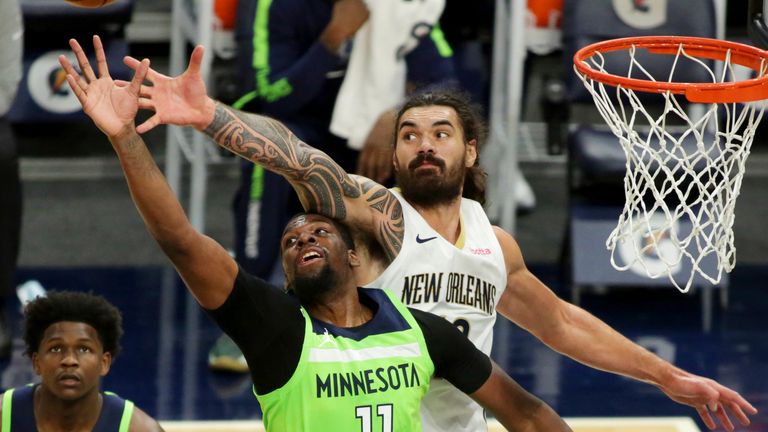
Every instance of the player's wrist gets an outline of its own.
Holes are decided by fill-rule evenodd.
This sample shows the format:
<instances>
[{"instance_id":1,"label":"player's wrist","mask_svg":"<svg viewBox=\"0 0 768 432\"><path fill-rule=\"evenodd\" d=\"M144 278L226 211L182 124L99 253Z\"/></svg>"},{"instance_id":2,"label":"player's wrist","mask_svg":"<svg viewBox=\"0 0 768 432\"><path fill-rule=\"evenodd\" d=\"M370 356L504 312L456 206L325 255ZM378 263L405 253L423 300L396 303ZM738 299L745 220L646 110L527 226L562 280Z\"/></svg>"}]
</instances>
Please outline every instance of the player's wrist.
<instances>
[{"instance_id":1,"label":"player's wrist","mask_svg":"<svg viewBox=\"0 0 768 432\"><path fill-rule=\"evenodd\" d=\"M206 97L200 116L200 120L193 123L192 126L199 131L203 131L214 121L217 102L210 98L211 97Z\"/></svg>"},{"instance_id":2,"label":"player's wrist","mask_svg":"<svg viewBox=\"0 0 768 432\"><path fill-rule=\"evenodd\" d=\"M667 387L676 380L679 379L684 372L680 369L669 363L657 357L657 361L653 362L653 365L648 372L648 381L659 387L663 388Z\"/></svg>"}]
</instances>

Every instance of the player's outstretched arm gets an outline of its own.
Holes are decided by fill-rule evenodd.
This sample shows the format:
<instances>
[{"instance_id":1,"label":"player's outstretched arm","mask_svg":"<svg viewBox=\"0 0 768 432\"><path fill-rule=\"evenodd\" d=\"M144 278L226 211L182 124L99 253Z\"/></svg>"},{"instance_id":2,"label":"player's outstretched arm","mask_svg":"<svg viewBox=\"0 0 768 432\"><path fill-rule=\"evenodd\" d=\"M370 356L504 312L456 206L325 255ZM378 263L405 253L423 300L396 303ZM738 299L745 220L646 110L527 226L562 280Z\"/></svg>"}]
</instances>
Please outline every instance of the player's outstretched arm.
<instances>
[{"instance_id":1,"label":"player's outstretched arm","mask_svg":"<svg viewBox=\"0 0 768 432\"><path fill-rule=\"evenodd\" d=\"M525 390L503 371L497 364L493 363L491 374L484 384L476 391L469 395L482 406L492 412L498 421L509 430L534 432L546 432L571 431L571 429L557 413L547 404Z\"/></svg>"},{"instance_id":2,"label":"player's outstretched arm","mask_svg":"<svg viewBox=\"0 0 768 432\"><path fill-rule=\"evenodd\" d=\"M149 61L145 60L140 63L133 80L125 85L118 85L111 79L100 39L96 35L93 40L97 63L97 71L93 70L82 48L73 38L70 44L83 74L77 72L64 55L58 59L67 73L68 82L87 114L95 124L109 139L120 161L134 202L150 232L174 264L187 285L200 303L205 307L212 309L221 305L231 292L237 269L235 262L221 246L212 239L197 232L190 224L180 204L135 128L134 119L138 109L139 89L149 67Z\"/></svg>"},{"instance_id":3,"label":"player's outstretched arm","mask_svg":"<svg viewBox=\"0 0 768 432\"><path fill-rule=\"evenodd\" d=\"M678 368L628 339L585 310L560 299L526 268L518 245L510 235L499 228L494 228L504 253L508 274L507 287L497 307L498 312L530 332L554 350L584 364L594 368L626 376L655 385L676 402L693 406L709 429L716 429L715 417L728 432L735 430L729 415L735 416L742 425L750 424L749 415L757 414L757 410L738 393L710 379L695 375Z\"/></svg>"},{"instance_id":4,"label":"player's outstretched arm","mask_svg":"<svg viewBox=\"0 0 768 432\"><path fill-rule=\"evenodd\" d=\"M154 110L154 115L136 129L142 133L160 124L192 126L210 136L219 146L285 177L297 192L306 210L344 221L374 236L382 245L390 259L396 255L401 246L403 231L401 207L397 199L382 186L367 179L351 177L326 154L304 143L282 123L268 117L243 112L217 102L207 96L204 82L200 73L203 51L202 45L193 50L187 70L177 77L169 77L150 69L146 75L152 86L141 86L140 108ZM124 62L135 71L141 66L138 60L127 57Z\"/></svg>"}]
</instances>

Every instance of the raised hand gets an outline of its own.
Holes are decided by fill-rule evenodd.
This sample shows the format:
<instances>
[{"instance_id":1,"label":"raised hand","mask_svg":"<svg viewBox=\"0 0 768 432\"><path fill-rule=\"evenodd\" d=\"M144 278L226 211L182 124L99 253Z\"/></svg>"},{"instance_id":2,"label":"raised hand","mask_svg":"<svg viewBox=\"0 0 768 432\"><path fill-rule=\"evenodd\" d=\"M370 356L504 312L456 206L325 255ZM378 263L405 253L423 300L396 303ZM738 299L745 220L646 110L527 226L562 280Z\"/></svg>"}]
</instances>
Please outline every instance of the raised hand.
<instances>
[{"instance_id":1,"label":"raised hand","mask_svg":"<svg viewBox=\"0 0 768 432\"><path fill-rule=\"evenodd\" d=\"M136 128L140 134L150 130L160 124L170 124L184 126L192 126L198 129L204 129L213 119L215 108L215 102L207 96L205 83L200 73L200 69L204 51L203 47L199 45L192 52L188 68L180 75L176 77L169 77L149 68L146 77L152 86L141 86L140 92L139 107L155 111L154 115ZM141 62L132 57L126 56L123 62L130 68L137 71L141 66Z\"/></svg>"},{"instance_id":2,"label":"raised hand","mask_svg":"<svg viewBox=\"0 0 768 432\"><path fill-rule=\"evenodd\" d=\"M126 85L117 85L110 75L102 43L98 36L93 36L93 42L97 66L98 76L89 63L88 59L79 43L74 38L69 41L71 48L77 59L81 73L76 70L65 56L60 56L59 61L67 74L67 81L81 104L85 113L91 118L99 129L109 137L115 137L133 130L135 117L139 106L139 93L140 87L149 67L149 60L138 61L132 81Z\"/></svg>"},{"instance_id":3,"label":"raised hand","mask_svg":"<svg viewBox=\"0 0 768 432\"><path fill-rule=\"evenodd\" d=\"M362 176L367 177L379 183L383 183L391 176L393 168L393 157L394 147L392 140L394 129L396 113L392 110L382 114L372 128L358 157L356 173Z\"/></svg>"},{"instance_id":4,"label":"raised hand","mask_svg":"<svg viewBox=\"0 0 768 432\"><path fill-rule=\"evenodd\" d=\"M708 428L715 430L717 425L711 414L716 417L726 430L733 431L734 427L729 417L729 413L735 416L742 425L749 425L750 421L747 414L754 415L758 411L738 393L710 379L691 374L682 370L678 370L674 377L660 387L665 394L677 402L694 407Z\"/></svg>"}]
</instances>

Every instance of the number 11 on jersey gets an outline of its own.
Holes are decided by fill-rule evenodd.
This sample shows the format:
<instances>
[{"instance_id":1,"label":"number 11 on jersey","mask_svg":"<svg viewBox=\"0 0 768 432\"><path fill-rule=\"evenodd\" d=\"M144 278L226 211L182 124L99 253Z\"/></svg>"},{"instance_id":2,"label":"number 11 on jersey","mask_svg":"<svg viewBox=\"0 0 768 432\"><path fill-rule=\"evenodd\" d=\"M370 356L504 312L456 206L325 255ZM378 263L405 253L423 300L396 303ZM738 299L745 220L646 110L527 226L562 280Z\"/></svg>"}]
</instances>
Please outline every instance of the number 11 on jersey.
<instances>
[{"instance_id":1,"label":"number 11 on jersey","mask_svg":"<svg viewBox=\"0 0 768 432\"><path fill-rule=\"evenodd\" d=\"M393 406L390 404L384 404L376 406L377 415L381 418L382 427L381 432L392 432L393 430L392 426ZM356 418L360 419L361 423L361 432L373 432L372 427L372 406L358 406L356 409Z\"/></svg>"}]
</instances>

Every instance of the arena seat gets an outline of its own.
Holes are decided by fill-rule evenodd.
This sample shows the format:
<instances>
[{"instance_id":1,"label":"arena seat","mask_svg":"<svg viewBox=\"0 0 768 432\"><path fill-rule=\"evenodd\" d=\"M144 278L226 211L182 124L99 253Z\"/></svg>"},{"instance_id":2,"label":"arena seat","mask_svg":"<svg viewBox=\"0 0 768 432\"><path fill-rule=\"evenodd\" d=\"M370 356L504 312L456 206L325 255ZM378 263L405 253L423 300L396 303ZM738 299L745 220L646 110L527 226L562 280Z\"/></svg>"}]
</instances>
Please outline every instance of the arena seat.
<instances>
[{"instance_id":1,"label":"arena seat","mask_svg":"<svg viewBox=\"0 0 768 432\"><path fill-rule=\"evenodd\" d=\"M62 0L21 0L25 28L24 47L24 75L15 101L8 115L12 123L40 123L82 121L85 117L75 96L67 84L64 71L58 64L58 55L71 55L67 40L74 38L83 43L86 51L92 53L91 36L97 33L102 39L113 78L128 79L131 73L122 63L122 59L128 52L128 44L123 35L125 26L130 22L133 9L133 0L118 0L107 6L92 9L73 6Z\"/></svg>"}]
</instances>

